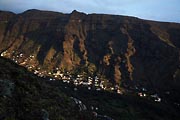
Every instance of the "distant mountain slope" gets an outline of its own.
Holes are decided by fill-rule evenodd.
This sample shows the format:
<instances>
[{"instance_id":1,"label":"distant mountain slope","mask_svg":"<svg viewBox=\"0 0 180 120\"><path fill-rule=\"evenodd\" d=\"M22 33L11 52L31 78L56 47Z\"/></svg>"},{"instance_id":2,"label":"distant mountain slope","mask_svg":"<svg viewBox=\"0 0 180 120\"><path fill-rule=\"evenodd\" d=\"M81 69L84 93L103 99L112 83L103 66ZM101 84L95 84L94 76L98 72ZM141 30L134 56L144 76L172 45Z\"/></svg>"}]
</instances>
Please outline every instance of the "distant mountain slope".
<instances>
[{"instance_id":1,"label":"distant mountain slope","mask_svg":"<svg viewBox=\"0 0 180 120\"><path fill-rule=\"evenodd\" d=\"M154 89L167 90L174 87L180 88L180 80L177 78L176 73L179 69L180 47L180 24L174 23L167 23L144 20L132 17L100 14L86 14L74 11L70 14L65 14L54 12L35 10L29 10L19 14L0 11L0 52L7 52L6 57L13 59L13 57L21 53L27 57L33 54L34 59L29 63L47 70L51 70L58 67L62 70L66 70L72 72L80 68L89 73L99 74L109 80L114 84L130 83L145 86ZM25 58L20 61L22 63L25 59Z\"/></svg>"}]
</instances>

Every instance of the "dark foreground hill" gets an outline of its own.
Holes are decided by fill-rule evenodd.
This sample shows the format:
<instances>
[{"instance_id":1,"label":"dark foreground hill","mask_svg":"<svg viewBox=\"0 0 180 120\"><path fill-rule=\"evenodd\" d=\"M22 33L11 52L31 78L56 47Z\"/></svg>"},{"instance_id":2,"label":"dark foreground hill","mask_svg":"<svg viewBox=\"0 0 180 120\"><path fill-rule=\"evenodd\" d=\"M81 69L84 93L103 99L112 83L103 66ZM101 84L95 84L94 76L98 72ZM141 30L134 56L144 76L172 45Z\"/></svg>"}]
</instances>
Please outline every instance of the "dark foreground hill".
<instances>
[{"instance_id":1,"label":"dark foreground hill","mask_svg":"<svg viewBox=\"0 0 180 120\"><path fill-rule=\"evenodd\" d=\"M75 86L74 85L62 83L61 81L48 81L45 79L35 76L24 68L19 66L13 62L7 59L0 57L0 119L3 120L113 120L111 119L118 120L179 120L180 114L179 116L180 109L176 106L171 105L170 103L162 102L157 103L147 98L140 98L135 95L131 94L121 95L115 93L111 93L103 91L88 90L83 87L77 87L77 91L74 91Z\"/></svg>"},{"instance_id":2,"label":"dark foreground hill","mask_svg":"<svg viewBox=\"0 0 180 120\"><path fill-rule=\"evenodd\" d=\"M0 58L0 120L55 120L78 120L82 119L84 120L88 120L92 119L93 115L88 111L79 111L79 109L75 102L68 96L58 88L58 86L54 86L48 83L46 83L47 81L37 77L30 73L24 68L19 66L11 61L8 60L3 58ZM63 87L64 86L59 86L59 87Z\"/></svg>"}]
</instances>

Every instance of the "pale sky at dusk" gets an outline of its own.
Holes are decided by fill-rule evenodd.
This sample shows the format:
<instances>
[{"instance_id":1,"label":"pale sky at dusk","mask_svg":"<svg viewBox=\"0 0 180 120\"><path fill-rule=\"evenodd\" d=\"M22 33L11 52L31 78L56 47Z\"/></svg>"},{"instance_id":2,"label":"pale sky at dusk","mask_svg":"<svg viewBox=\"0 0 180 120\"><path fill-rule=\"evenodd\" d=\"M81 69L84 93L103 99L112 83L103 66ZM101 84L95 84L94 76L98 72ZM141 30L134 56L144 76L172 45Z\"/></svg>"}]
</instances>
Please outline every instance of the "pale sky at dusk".
<instances>
[{"instance_id":1,"label":"pale sky at dusk","mask_svg":"<svg viewBox=\"0 0 180 120\"><path fill-rule=\"evenodd\" d=\"M69 13L74 10L76 10L87 13L99 13L110 14L125 15L138 17L143 19L147 19L160 21L179 22L180 24L180 0L0 0L0 10L12 11L18 13L22 12L29 9L36 9L53 11L57 11L65 13Z\"/></svg>"}]
</instances>

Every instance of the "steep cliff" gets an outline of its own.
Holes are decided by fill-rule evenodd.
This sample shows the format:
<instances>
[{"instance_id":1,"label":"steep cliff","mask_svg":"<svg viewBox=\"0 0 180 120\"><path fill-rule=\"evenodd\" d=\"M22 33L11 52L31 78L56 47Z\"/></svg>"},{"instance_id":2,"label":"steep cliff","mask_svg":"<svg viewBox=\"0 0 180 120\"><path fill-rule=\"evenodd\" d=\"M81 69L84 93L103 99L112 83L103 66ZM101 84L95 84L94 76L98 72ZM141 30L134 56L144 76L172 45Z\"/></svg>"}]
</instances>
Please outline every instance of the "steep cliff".
<instances>
[{"instance_id":1,"label":"steep cliff","mask_svg":"<svg viewBox=\"0 0 180 120\"><path fill-rule=\"evenodd\" d=\"M70 14L64 14L56 12L33 10L29 10L19 14L0 11L0 52L2 53L7 52L6 57L13 59L13 56L23 53L23 58L19 63L23 63L28 56L34 57L27 63L50 70L58 67L60 70L73 71L79 68L91 68L91 72L104 76L114 84L130 83L162 89L168 89L175 86L178 88L180 85L180 81L176 76L177 71L179 71L180 39L180 24L174 23L167 23L144 20L132 17L100 14L86 14L74 11Z\"/></svg>"}]
</instances>

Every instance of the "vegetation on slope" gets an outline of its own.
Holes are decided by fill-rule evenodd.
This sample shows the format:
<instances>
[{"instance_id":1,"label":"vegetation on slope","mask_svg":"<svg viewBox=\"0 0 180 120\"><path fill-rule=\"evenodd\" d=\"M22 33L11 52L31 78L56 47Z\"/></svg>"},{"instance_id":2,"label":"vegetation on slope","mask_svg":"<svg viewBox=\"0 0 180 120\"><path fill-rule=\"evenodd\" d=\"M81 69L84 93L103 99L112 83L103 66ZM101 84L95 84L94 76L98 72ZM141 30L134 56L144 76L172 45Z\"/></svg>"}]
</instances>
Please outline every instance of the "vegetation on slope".
<instances>
[{"instance_id":1,"label":"vegetation on slope","mask_svg":"<svg viewBox=\"0 0 180 120\"><path fill-rule=\"evenodd\" d=\"M88 90L83 87L76 87L78 90L74 90L75 86L74 85L62 83L61 81L48 81L43 78L39 78L30 73L24 68L19 66L8 59L0 58L0 119L5 120L68 120L109 120L112 118L115 120L178 120L180 116L179 114L180 110L164 102L160 103L156 103L152 101L145 98L140 98L135 95L129 94L123 95L119 95L115 93L100 91ZM79 109L75 103L71 98L77 98L83 102L88 109L83 111L79 111ZM93 115L93 114L97 113L97 116Z\"/></svg>"},{"instance_id":2,"label":"vegetation on slope","mask_svg":"<svg viewBox=\"0 0 180 120\"><path fill-rule=\"evenodd\" d=\"M91 115L88 111L82 112L80 112L76 105L71 98L62 92L57 86L53 86L47 83L46 83L45 79L42 79L35 76L28 72L27 71L27 70L8 60L3 58L0 58L0 91L1 89L0 96L0 119L3 120L49 120L47 119L54 120L78 120L83 119L87 120L91 119Z\"/></svg>"}]
</instances>

